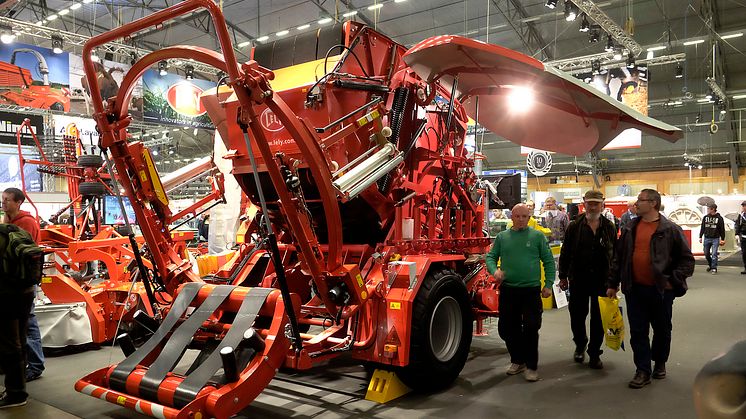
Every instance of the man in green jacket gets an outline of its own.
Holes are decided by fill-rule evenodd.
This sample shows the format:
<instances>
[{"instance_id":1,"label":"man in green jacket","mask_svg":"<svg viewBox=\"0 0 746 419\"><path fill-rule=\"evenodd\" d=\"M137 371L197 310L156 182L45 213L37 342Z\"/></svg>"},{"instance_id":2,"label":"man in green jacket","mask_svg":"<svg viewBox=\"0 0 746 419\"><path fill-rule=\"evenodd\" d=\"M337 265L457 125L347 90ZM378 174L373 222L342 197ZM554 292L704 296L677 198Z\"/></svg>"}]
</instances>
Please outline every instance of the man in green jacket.
<instances>
[{"instance_id":1,"label":"man in green jacket","mask_svg":"<svg viewBox=\"0 0 746 419\"><path fill-rule=\"evenodd\" d=\"M538 342L543 310L541 297L547 298L552 295L552 287L555 277L555 263L546 238L541 232L527 227L529 218L529 208L524 204L518 204L513 208L511 216L514 225L509 229L498 234L492 247L486 258L487 271L497 280L499 288L499 304L500 316L497 330L505 342L511 357L511 364L506 373L511 376L525 371L524 376L527 381L538 381ZM543 289L541 282L541 266L543 262L545 278ZM501 266L497 268L498 260Z\"/></svg>"}]
</instances>

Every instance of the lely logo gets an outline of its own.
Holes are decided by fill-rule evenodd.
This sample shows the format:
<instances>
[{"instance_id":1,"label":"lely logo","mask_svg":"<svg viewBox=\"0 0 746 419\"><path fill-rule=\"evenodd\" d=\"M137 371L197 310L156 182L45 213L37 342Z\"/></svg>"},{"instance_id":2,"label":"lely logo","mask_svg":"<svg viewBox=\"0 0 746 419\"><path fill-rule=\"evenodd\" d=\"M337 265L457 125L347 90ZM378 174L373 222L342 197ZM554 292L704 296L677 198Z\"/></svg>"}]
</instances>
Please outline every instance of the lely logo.
<instances>
[{"instance_id":1,"label":"lely logo","mask_svg":"<svg viewBox=\"0 0 746 419\"><path fill-rule=\"evenodd\" d=\"M276 132L285 129L283 125L274 113L268 108L262 112L260 116L260 120L262 127L268 131L272 132Z\"/></svg>"},{"instance_id":2,"label":"lely logo","mask_svg":"<svg viewBox=\"0 0 746 419\"><path fill-rule=\"evenodd\" d=\"M201 88L189 82L180 82L171 86L166 93L166 99L170 107L180 114L190 117L196 117L204 114L207 110L201 105L200 96L203 92Z\"/></svg>"}]
</instances>

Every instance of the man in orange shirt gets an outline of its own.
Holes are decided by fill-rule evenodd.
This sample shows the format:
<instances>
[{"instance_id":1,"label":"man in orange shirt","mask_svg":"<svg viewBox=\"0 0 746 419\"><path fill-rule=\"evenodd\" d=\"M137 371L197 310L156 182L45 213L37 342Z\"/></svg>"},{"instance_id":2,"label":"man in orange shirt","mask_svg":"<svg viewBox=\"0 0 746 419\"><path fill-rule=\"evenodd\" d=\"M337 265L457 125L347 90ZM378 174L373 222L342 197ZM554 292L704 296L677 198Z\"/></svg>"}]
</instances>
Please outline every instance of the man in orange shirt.
<instances>
[{"instance_id":1,"label":"man in orange shirt","mask_svg":"<svg viewBox=\"0 0 746 419\"><path fill-rule=\"evenodd\" d=\"M625 226L617 243L616 251L610 272L607 293L608 297L616 297L620 283L626 298L631 344L637 373L629 383L629 388L641 388L651 383L651 378L662 379L666 377L666 364L670 352L672 321L672 307L674 298L683 296L687 289L686 278L692 276L694 269L694 258L681 228L660 214L661 198L659 193L652 189L642 189L635 204L638 216ZM649 331L651 325L654 333L651 346ZM650 368L653 361L656 367Z\"/></svg>"}]
</instances>

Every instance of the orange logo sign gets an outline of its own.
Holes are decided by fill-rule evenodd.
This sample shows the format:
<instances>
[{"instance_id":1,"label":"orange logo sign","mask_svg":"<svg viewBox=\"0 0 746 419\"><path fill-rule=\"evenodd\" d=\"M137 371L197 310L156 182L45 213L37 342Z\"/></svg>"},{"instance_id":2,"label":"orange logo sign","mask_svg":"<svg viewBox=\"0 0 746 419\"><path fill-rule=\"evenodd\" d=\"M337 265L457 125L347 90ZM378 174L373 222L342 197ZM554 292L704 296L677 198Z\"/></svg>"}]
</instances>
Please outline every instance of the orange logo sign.
<instances>
[{"instance_id":1,"label":"orange logo sign","mask_svg":"<svg viewBox=\"0 0 746 419\"><path fill-rule=\"evenodd\" d=\"M202 89L191 83L184 81L173 85L166 91L166 99L170 107L180 114L190 117L196 117L205 114L207 110L203 107L199 98L203 91Z\"/></svg>"}]
</instances>

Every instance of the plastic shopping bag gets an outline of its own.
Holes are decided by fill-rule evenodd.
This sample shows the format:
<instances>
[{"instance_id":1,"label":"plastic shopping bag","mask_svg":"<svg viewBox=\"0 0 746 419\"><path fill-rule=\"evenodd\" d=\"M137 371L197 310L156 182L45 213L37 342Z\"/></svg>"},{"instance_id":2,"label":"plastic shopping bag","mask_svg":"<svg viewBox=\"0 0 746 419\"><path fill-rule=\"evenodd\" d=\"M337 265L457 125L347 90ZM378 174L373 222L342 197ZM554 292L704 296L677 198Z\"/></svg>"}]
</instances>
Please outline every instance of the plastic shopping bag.
<instances>
[{"instance_id":1,"label":"plastic shopping bag","mask_svg":"<svg viewBox=\"0 0 746 419\"><path fill-rule=\"evenodd\" d=\"M606 346L615 351L621 347L624 351L624 323L621 309L618 298L598 297L602 322L605 333Z\"/></svg>"}]
</instances>

